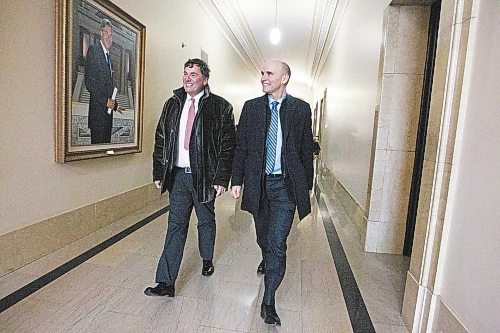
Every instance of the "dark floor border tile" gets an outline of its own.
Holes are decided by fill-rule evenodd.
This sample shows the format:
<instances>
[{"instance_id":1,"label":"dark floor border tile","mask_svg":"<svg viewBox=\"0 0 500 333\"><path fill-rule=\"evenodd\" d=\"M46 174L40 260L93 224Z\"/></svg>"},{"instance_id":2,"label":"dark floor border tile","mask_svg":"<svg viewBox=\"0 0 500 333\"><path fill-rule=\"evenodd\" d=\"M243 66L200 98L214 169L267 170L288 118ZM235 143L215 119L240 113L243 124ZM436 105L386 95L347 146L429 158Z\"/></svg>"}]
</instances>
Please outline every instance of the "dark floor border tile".
<instances>
[{"instance_id":1,"label":"dark floor border tile","mask_svg":"<svg viewBox=\"0 0 500 333\"><path fill-rule=\"evenodd\" d=\"M357 284L348 261L342 245L324 200L321 194L321 190L316 185L315 194L326 233L340 283L351 324L354 333L375 333L374 327Z\"/></svg>"},{"instance_id":2,"label":"dark floor border tile","mask_svg":"<svg viewBox=\"0 0 500 333\"><path fill-rule=\"evenodd\" d=\"M0 313L17 303L25 298L63 275L91 258L117 242L169 211L169 204L167 206L146 217L138 222L122 231L85 252L51 271L37 279L8 295L0 300Z\"/></svg>"}]
</instances>

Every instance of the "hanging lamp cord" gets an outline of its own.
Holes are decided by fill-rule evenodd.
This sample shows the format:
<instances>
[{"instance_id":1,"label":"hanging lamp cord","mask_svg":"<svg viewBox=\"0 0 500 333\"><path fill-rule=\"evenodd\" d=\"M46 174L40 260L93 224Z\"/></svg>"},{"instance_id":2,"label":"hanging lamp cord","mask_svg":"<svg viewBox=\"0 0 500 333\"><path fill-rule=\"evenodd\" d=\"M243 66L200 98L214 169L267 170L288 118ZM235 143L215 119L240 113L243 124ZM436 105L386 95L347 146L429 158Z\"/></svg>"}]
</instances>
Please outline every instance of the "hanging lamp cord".
<instances>
[{"instance_id":1,"label":"hanging lamp cord","mask_svg":"<svg viewBox=\"0 0 500 333\"><path fill-rule=\"evenodd\" d=\"M278 27L277 26L277 0L275 0L275 23L274 28Z\"/></svg>"}]
</instances>

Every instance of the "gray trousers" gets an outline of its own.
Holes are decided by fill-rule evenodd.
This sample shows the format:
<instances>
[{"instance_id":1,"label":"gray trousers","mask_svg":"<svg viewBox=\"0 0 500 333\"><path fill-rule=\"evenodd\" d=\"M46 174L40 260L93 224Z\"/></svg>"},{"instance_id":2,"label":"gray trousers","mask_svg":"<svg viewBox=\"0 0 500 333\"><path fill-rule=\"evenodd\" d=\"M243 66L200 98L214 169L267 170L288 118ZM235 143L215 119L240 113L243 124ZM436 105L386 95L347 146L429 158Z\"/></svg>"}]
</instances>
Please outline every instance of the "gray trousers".
<instances>
[{"instance_id":1,"label":"gray trousers","mask_svg":"<svg viewBox=\"0 0 500 333\"><path fill-rule=\"evenodd\" d=\"M192 174L185 173L183 169L178 168L174 168L175 171L172 190L170 193L170 207L167 232L163 251L159 260L156 273L156 283L163 282L169 285L174 284L177 278L183 254L187 236L190 217L194 206L198 222L197 226L198 232L198 241L199 251L202 259L207 260L213 259L216 230L214 204L214 200L204 203L197 202L197 194L193 187Z\"/></svg>"}]
</instances>

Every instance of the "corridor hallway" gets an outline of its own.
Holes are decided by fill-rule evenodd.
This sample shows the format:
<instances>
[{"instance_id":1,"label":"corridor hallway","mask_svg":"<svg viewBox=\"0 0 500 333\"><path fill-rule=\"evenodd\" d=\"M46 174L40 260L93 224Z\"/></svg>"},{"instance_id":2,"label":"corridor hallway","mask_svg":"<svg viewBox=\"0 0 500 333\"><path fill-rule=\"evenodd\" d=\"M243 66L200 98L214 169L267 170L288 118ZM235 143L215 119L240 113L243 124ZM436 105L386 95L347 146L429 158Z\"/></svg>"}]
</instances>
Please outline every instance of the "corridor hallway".
<instances>
[{"instance_id":1,"label":"corridor hallway","mask_svg":"<svg viewBox=\"0 0 500 333\"><path fill-rule=\"evenodd\" d=\"M402 256L367 253L363 252L351 223L333 193L318 186L312 199L314 212L300 222L295 222L288 240L288 259L286 276L277 293L277 309L282 321L282 327L270 327L258 316L263 290L263 276L255 274L260 258L260 251L255 241L255 233L251 216L237 208L239 204L226 193L216 200L217 231L214 275L207 277L201 275L201 261L197 248L196 219L193 215L174 298L144 296L143 289L154 284L155 269L163 244L168 214L163 214L102 251L97 251L107 239L136 224L162 209L164 205L154 204L52 254L0 278L0 309L22 293L15 291L48 272L53 271L31 284L41 288L0 313L0 332L230 332L371 332L407 332L400 315L406 274L409 260ZM58 274L57 268L81 252L86 243L92 244L97 238L99 245L93 249L98 253L45 286L43 281ZM342 261L343 252L335 243L336 228L348 261ZM356 280L348 281L351 268ZM364 304L368 310L369 317L363 317ZM342 289L338 276L345 280ZM361 292L362 300L356 293L357 286Z\"/></svg>"}]
</instances>

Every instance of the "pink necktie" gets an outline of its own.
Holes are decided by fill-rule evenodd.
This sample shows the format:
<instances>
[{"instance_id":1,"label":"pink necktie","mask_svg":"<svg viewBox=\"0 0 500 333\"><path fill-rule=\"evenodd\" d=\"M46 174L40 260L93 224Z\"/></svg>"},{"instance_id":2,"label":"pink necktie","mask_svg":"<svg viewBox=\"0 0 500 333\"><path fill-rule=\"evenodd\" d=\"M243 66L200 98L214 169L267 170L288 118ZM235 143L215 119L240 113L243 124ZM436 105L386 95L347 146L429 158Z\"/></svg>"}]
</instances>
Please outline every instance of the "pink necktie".
<instances>
[{"instance_id":1,"label":"pink necktie","mask_svg":"<svg viewBox=\"0 0 500 333\"><path fill-rule=\"evenodd\" d=\"M195 116L195 99L191 98L192 103L191 104L189 108L188 115L187 123L186 126L184 144L184 148L185 150L189 150L190 137Z\"/></svg>"}]
</instances>

